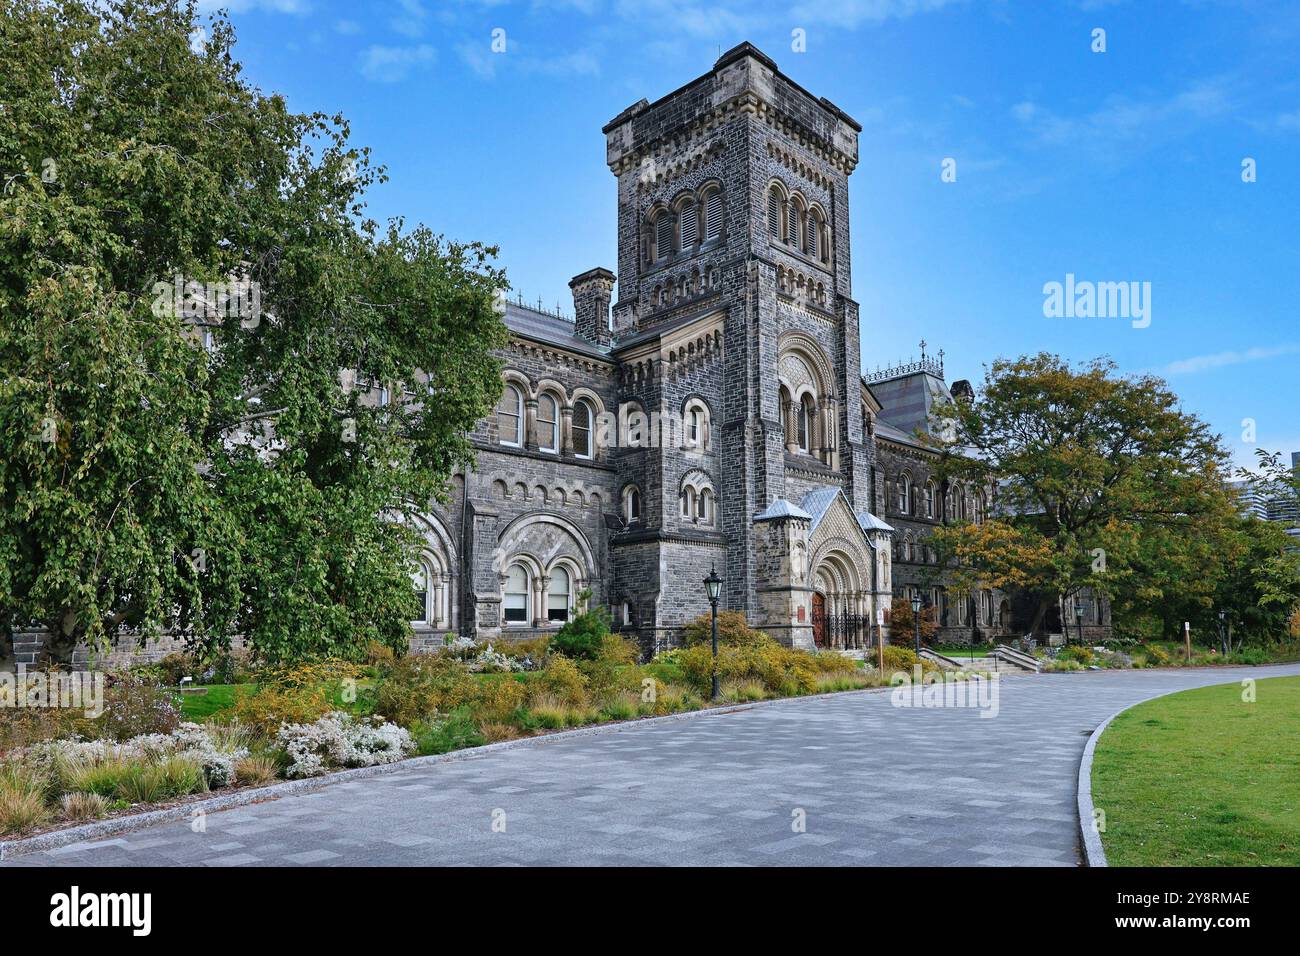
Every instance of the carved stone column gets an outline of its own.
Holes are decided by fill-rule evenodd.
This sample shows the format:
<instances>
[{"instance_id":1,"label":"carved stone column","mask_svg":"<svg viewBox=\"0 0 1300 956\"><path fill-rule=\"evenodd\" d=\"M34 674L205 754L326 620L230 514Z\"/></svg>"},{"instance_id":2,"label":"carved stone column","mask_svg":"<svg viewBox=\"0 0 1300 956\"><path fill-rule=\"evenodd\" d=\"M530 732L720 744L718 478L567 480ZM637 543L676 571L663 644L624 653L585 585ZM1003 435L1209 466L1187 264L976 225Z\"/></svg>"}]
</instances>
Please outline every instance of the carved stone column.
<instances>
[{"instance_id":1,"label":"carved stone column","mask_svg":"<svg viewBox=\"0 0 1300 956\"><path fill-rule=\"evenodd\" d=\"M536 432L538 404L538 399L530 398L525 401L526 410L525 431L525 448L536 452L539 448Z\"/></svg>"},{"instance_id":2,"label":"carved stone column","mask_svg":"<svg viewBox=\"0 0 1300 956\"><path fill-rule=\"evenodd\" d=\"M574 452L572 437L572 427L573 409L571 405L561 409L561 421L560 452L562 456L572 456Z\"/></svg>"},{"instance_id":3,"label":"carved stone column","mask_svg":"<svg viewBox=\"0 0 1300 956\"><path fill-rule=\"evenodd\" d=\"M549 587L549 576L539 576L533 581L534 601L534 614L533 627L544 627L548 620L547 598Z\"/></svg>"}]
</instances>

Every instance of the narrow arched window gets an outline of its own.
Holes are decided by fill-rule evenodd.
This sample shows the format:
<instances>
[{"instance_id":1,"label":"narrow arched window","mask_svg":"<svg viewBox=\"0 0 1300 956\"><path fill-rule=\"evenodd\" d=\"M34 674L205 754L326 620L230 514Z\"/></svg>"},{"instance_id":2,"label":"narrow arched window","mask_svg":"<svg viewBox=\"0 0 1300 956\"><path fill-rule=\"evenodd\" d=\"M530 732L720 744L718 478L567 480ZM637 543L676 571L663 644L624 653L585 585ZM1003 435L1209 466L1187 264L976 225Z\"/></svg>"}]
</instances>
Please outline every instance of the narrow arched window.
<instances>
[{"instance_id":1,"label":"narrow arched window","mask_svg":"<svg viewBox=\"0 0 1300 956\"><path fill-rule=\"evenodd\" d=\"M809 213L807 221L805 251L812 257L817 258L819 255L819 236L820 228L818 220L814 213Z\"/></svg>"},{"instance_id":2,"label":"narrow arched window","mask_svg":"<svg viewBox=\"0 0 1300 956\"><path fill-rule=\"evenodd\" d=\"M686 519L691 519L694 517L695 497L695 492L693 488L688 487L683 489L680 500L681 512L681 516Z\"/></svg>"},{"instance_id":3,"label":"narrow arched window","mask_svg":"<svg viewBox=\"0 0 1300 956\"><path fill-rule=\"evenodd\" d=\"M578 458L593 458L592 437L593 414L591 405L584 400L579 400L574 404L571 429L574 452Z\"/></svg>"},{"instance_id":4,"label":"narrow arched window","mask_svg":"<svg viewBox=\"0 0 1300 956\"><path fill-rule=\"evenodd\" d=\"M508 624L527 624L529 620L530 593L528 573L522 564L512 564L507 571L503 607L504 622Z\"/></svg>"},{"instance_id":5,"label":"narrow arched window","mask_svg":"<svg viewBox=\"0 0 1300 956\"><path fill-rule=\"evenodd\" d=\"M537 414L537 420L538 442L540 450L546 452L554 452L558 450L558 426L559 422L558 409L558 404L552 396L544 394L539 398Z\"/></svg>"},{"instance_id":6,"label":"narrow arched window","mask_svg":"<svg viewBox=\"0 0 1300 956\"><path fill-rule=\"evenodd\" d=\"M517 447L522 445L523 397L521 390L513 385L507 385L497 408L498 430L499 442L504 445Z\"/></svg>"},{"instance_id":7,"label":"narrow arched window","mask_svg":"<svg viewBox=\"0 0 1300 956\"><path fill-rule=\"evenodd\" d=\"M798 246L799 225L800 213L796 203L792 201L787 206L786 242L790 245Z\"/></svg>"},{"instance_id":8,"label":"narrow arched window","mask_svg":"<svg viewBox=\"0 0 1300 956\"><path fill-rule=\"evenodd\" d=\"M430 584L429 569L424 562L420 561L411 573L412 588L411 623L428 623L429 617L429 608Z\"/></svg>"},{"instance_id":9,"label":"narrow arched window","mask_svg":"<svg viewBox=\"0 0 1300 956\"><path fill-rule=\"evenodd\" d=\"M773 187L769 190L767 219L769 235L774 239L781 239L781 198L777 189Z\"/></svg>"},{"instance_id":10,"label":"narrow arched window","mask_svg":"<svg viewBox=\"0 0 1300 956\"><path fill-rule=\"evenodd\" d=\"M673 223L671 215L665 210L658 215L655 226L656 259L665 259L673 252Z\"/></svg>"},{"instance_id":11,"label":"narrow arched window","mask_svg":"<svg viewBox=\"0 0 1300 956\"><path fill-rule=\"evenodd\" d=\"M630 523L635 522L640 520L642 515L641 506L641 498L639 490L634 486L630 486L625 493L624 498L624 506L625 518Z\"/></svg>"},{"instance_id":12,"label":"narrow arched window","mask_svg":"<svg viewBox=\"0 0 1300 956\"><path fill-rule=\"evenodd\" d=\"M897 508L900 514L907 514L908 510L908 504L911 493L911 484L908 475L902 475L899 480L898 487L897 504Z\"/></svg>"},{"instance_id":13,"label":"narrow arched window","mask_svg":"<svg viewBox=\"0 0 1300 956\"><path fill-rule=\"evenodd\" d=\"M937 489L935 483L931 481L925 485L925 515L928 519L935 517Z\"/></svg>"},{"instance_id":14,"label":"narrow arched window","mask_svg":"<svg viewBox=\"0 0 1300 956\"><path fill-rule=\"evenodd\" d=\"M688 202L682 206L679 213L680 229L680 240L679 247L683 250L690 250L697 244L698 236L698 213L694 202Z\"/></svg>"},{"instance_id":15,"label":"narrow arched window","mask_svg":"<svg viewBox=\"0 0 1300 956\"><path fill-rule=\"evenodd\" d=\"M561 566L551 569L549 580L547 607L547 616L549 621L556 622L563 622L569 619L571 595L572 590L569 572Z\"/></svg>"},{"instance_id":16,"label":"narrow arched window","mask_svg":"<svg viewBox=\"0 0 1300 956\"><path fill-rule=\"evenodd\" d=\"M811 396L805 395L800 401L799 405L797 426L798 446L800 450L807 453L812 451L812 447L815 440L815 412Z\"/></svg>"},{"instance_id":17,"label":"narrow arched window","mask_svg":"<svg viewBox=\"0 0 1300 956\"><path fill-rule=\"evenodd\" d=\"M710 525L714 523L713 515L714 511L714 496L711 489L707 488L701 491L698 501L698 520L701 524Z\"/></svg>"},{"instance_id":18,"label":"narrow arched window","mask_svg":"<svg viewBox=\"0 0 1300 956\"><path fill-rule=\"evenodd\" d=\"M708 194L705 203L705 216L706 220L705 233L705 240L714 240L721 236L723 224L723 208L722 195L720 190L715 189Z\"/></svg>"}]
</instances>

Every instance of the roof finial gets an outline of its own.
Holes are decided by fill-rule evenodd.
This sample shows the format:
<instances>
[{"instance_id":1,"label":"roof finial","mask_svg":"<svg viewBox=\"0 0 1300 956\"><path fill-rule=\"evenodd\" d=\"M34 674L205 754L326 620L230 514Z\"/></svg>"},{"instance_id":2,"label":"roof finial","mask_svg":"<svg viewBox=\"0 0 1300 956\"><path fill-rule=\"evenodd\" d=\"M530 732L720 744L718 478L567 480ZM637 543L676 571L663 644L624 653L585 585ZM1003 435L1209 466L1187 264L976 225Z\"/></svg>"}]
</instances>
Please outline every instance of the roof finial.
<instances>
[{"instance_id":1,"label":"roof finial","mask_svg":"<svg viewBox=\"0 0 1300 956\"><path fill-rule=\"evenodd\" d=\"M923 337L919 344L920 348L922 362L925 358L925 351L927 346L927 342L926 342Z\"/></svg>"}]
</instances>

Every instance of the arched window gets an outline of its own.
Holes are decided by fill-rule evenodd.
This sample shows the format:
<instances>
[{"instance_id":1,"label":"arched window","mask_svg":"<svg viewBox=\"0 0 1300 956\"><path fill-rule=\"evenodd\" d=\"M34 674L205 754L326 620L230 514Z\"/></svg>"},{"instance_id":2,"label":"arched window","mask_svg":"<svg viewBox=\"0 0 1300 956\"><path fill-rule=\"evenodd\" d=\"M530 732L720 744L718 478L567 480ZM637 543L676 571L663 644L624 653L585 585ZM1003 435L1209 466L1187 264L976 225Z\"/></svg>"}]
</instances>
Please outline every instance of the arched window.
<instances>
[{"instance_id":1,"label":"arched window","mask_svg":"<svg viewBox=\"0 0 1300 956\"><path fill-rule=\"evenodd\" d=\"M810 257L819 258L820 224L815 214L810 212L807 220L805 250Z\"/></svg>"},{"instance_id":2,"label":"arched window","mask_svg":"<svg viewBox=\"0 0 1300 956\"><path fill-rule=\"evenodd\" d=\"M688 411L687 428L687 436L690 447L697 448L703 447L703 413L698 407L693 407Z\"/></svg>"},{"instance_id":3,"label":"arched window","mask_svg":"<svg viewBox=\"0 0 1300 956\"><path fill-rule=\"evenodd\" d=\"M815 440L815 412L812 396L804 395L799 403L797 429L799 449L806 453L811 453Z\"/></svg>"},{"instance_id":4,"label":"arched window","mask_svg":"<svg viewBox=\"0 0 1300 956\"><path fill-rule=\"evenodd\" d=\"M672 216L667 210L663 210L658 215L655 221L655 260L666 259L673 251L673 223Z\"/></svg>"},{"instance_id":5,"label":"arched window","mask_svg":"<svg viewBox=\"0 0 1300 956\"><path fill-rule=\"evenodd\" d=\"M717 239L721 236L723 225L723 204L721 190L714 188L707 193L704 200L705 212L705 241Z\"/></svg>"},{"instance_id":6,"label":"arched window","mask_svg":"<svg viewBox=\"0 0 1300 956\"><path fill-rule=\"evenodd\" d=\"M769 191L768 199L767 222L769 233L772 239L779 240L781 236L781 217L782 197L776 186L772 186Z\"/></svg>"},{"instance_id":7,"label":"arched window","mask_svg":"<svg viewBox=\"0 0 1300 956\"><path fill-rule=\"evenodd\" d=\"M569 619L572 586L569 573L565 568L557 566L552 569L549 577L547 611L548 620L554 622L563 622Z\"/></svg>"},{"instance_id":8,"label":"arched window","mask_svg":"<svg viewBox=\"0 0 1300 956\"><path fill-rule=\"evenodd\" d=\"M430 570L426 563L422 559L411 573L413 596L410 622L422 624L429 622Z\"/></svg>"},{"instance_id":9,"label":"arched window","mask_svg":"<svg viewBox=\"0 0 1300 956\"><path fill-rule=\"evenodd\" d=\"M514 385L508 384L497 407L499 444L517 447L522 446L523 408L523 396L521 390Z\"/></svg>"},{"instance_id":10,"label":"arched window","mask_svg":"<svg viewBox=\"0 0 1300 956\"><path fill-rule=\"evenodd\" d=\"M592 438L593 413L591 405L586 400L580 400L574 403L571 430L574 452L577 457L589 459L593 457Z\"/></svg>"},{"instance_id":11,"label":"arched window","mask_svg":"<svg viewBox=\"0 0 1300 956\"><path fill-rule=\"evenodd\" d=\"M529 613L531 600L528 572L522 564L511 564L507 571L503 607L503 619L506 624L528 624L530 617Z\"/></svg>"},{"instance_id":12,"label":"arched window","mask_svg":"<svg viewBox=\"0 0 1300 956\"><path fill-rule=\"evenodd\" d=\"M801 209L796 201L792 200L787 204L786 227L786 235L785 240L787 244L799 247L799 240Z\"/></svg>"},{"instance_id":13,"label":"arched window","mask_svg":"<svg viewBox=\"0 0 1300 956\"><path fill-rule=\"evenodd\" d=\"M698 242L698 212L694 202L689 201L681 207L679 212L680 232L679 248L683 250L691 250Z\"/></svg>"},{"instance_id":14,"label":"arched window","mask_svg":"<svg viewBox=\"0 0 1300 956\"><path fill-rule=\"evenodd\" d=\"M714 523L714 495L711 489L705 488L700 492L697 505L697 520L702 524L712 526Z\"/></svg>"},{"instance_id":15,"label":"arched window","mask_svg":"<svg viewBox=\"0 0 1300 956\"><path fill-rule=\"evenodd\" d=\"M928 518L934 518L936 514L938 496L937 485L932 481L927 481L925 488L925 516Z\"/></svg>"},{"instance_id":16,"label":"arched window","mask_svg":"<svg viewBox=\"0 0 1300 956\"><path fill-rule=\"evenodd\" d=\"M899 477L897 488L897 509L900 514L908 514L909 511L908 506L911 496L911 483L910 476L904 474Z\"/></svg>"},{"instance_id":17,"label":"arched window","mask_svg":"<svg viewBox=\"0 0 1300 956\"><path fill-rule=\"evenodd\" d=\"M640 489L633 485L627 488L624 493L624 516L628 523L639 521L642 516Z\"/></svg>"},{"instance_id":18,"label":"arched window","mask_svg":"<svg viewBox=\"0 0 1300 956\"><path fill-rule=\"evenodd\" d=\"M540 450L546 452L554 452L558 450L559 444L559 425L558 404L554 398L546 393L539 397L537 416L538 441Z\"/></svg>"}]
</instances>

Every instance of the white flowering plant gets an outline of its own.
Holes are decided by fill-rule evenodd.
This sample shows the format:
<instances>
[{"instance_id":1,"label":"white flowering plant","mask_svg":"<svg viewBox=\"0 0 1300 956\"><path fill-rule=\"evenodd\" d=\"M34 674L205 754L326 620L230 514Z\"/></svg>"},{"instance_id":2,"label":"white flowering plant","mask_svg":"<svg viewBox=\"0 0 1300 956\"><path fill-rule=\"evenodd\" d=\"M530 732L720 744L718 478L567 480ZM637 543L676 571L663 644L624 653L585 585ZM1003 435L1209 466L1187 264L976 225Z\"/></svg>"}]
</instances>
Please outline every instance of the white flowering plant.
<instances>
[{"instance_id":1,"label":"white flowering plant","mask_svg":"<svg viewBox=\"0 0 1300 956\"><path fill-rule=\"evenodd\" d=\"M379 717L357 717L345 712L333 712L310 724L286 724L280 728L276 739L291 759L285 775L292 778L316 776L336 767L362 767L397 762L417 749L409 731Z\"/></svg>"}]
</instances>

